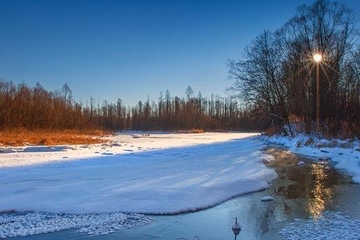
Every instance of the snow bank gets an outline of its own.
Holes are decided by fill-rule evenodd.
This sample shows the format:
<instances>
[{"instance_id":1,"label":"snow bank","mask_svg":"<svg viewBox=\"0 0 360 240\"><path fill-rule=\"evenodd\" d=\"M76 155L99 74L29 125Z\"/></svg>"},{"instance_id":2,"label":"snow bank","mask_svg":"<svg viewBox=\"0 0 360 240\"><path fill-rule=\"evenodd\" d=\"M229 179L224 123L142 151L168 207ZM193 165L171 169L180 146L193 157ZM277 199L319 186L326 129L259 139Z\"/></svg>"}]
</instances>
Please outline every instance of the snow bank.
<instances>
[{"instance_id":1,"label":"snow bank","mask_svg":"<svg viewBox=\"0 0 360 240\"><path fill-rule=\"evenodd\" d=\"M314 138L309 137L304 135L299 135L293 138L280 136L264 137L265 141L271 144L277 144L282 145L288 148L291 152L308 156L314 158L314 160L330 160L334 163L336 168L340 169L350 175L354 181L360 183L360 141L346 141L334 139L332 140L322 140Z\"/></svg>"},{"instance_id":2,"label":"snow bank","mask_svg":"<svg viewBox=\"0 0 360 240\"><path fill-rule=\"evenodd\" d=\"M36 146L14 147L0 147L0 167L7 167L26 166L38 164L47 164L51 162L57 162L72 161L76 159L83 160L111 155L120 155L132 153L145 152L156 150L195 146L201 144L211 144L258 135L259 134L239 133L215 133L193 134L180 134L158 133L124 132L121 132L117 134L106 138L109 142L104 144L82 145L56 146Z\"/></svg>"},{"instance_id":3,"label":"snow bank","mask_svg":"<svg viewBox=\"0 0 360 240\"><path fill-rule=\"evenodd\" d=\"M57 214L37 212L27 212L23 213L7 213L0 215L0 239L15 237L23 237L25 236L53 232L70 229L79 229L79 232L85 234L93 236L98 235L102 235L112 233L116 231L132 227L142 226L150 223L154 220L147 216L139 214L107 213L97 214L85 214L81 215L69 214Z\"/></svg>"},{"instance_id":4,"label":"snow bank","mask_svg":"<svg viewBox=\"0 0 360 240\"><path fill-rule=\"evenodd\" d=\"M263 155L260 150L263 146L262 142L252 137L248 137L225 142L187 147L147 151L130 154L111 155L91 158L86 160L77 160L31 166L0 169L0 177L2 197L0 201L0 210L15 209L21 211L35 211L77 213L114 212L158 213L162 214L192 211L209 207L238 195L266 188L271 181L277 177L276 173L265 166L262 161ZM189 136L183 135L184 141ZM161 141L170 141L165 138Z\"/></svg>"},{"instance_id":5,"label":"snow bank","mask_svg":"<svg viewBox=\"0 0 360 240\"><path fill-rule=\"evenodd\" d=\"M283 229L278 233L287 239L296 240L306 239L309 240L316 240L320 239L324 240L343 239L360 239L360 234L359 230L360 220L353 220L343 215L339 212L325 212L320 218L316 219L296 219L294 222L289 224Z\"/></svg>"},{"instance_id":6,"label":"snow bank","mask_svg":"<svg viewBox=\"0 0 360 240\"><path fill-rule=\"evenodd\" d=\"M264 166L263 159L272 160L261 152L265 142L258 139L257 134L223 133L209 133L207 134L167 134L143 135L123 134L112 137L112 144L88 146L70 146L51 148L12 148L9 152L1 154L0 183L0 212L9 210L26 211L53 213L50 218L57 221L59 216L66 216L54 225L59 226L49 230L43 227L37 233L69 228L83 228L81 224L75 226L65 223L73 216L81 216L86 218L95 213L103 214L118 213L145 213L166 214L193 211L210 207L236 196L266 188L277 176L276 172ZM2 234L9 237L15 228L24 229L21 234L34 234L28 230L33 228L12 227L12 221L23 226L23 221L17 215L13 220L9 220L10 215L0 215L6 220L1 226L12 230ZM92 222L104 223L103 217ZM108 233L102 227L100 233ZM129 215L119 215L125 218Z\"/></svg>"}]
</instances>

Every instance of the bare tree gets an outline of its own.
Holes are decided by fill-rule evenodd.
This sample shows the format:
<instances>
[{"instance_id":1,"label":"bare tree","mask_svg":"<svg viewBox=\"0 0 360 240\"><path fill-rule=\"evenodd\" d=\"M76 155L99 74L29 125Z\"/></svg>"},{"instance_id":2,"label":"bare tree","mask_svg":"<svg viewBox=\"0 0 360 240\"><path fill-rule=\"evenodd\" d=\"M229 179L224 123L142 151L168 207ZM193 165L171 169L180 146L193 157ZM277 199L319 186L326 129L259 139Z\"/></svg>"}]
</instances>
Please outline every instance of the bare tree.
<instances>
[{"instance_id":1,"label":"bare tree","mask_svg":"<svg viewBox=\"0 0 360 240\"><path fill-rule=\"evenodd\" d=\"M310 6L304 5L299 7L297 15L286 23L279 33L283 40L284 48L288 55L292 66L287 69L292 71L289 74L294 80L290 82L295 89L306 88L306 84L295 84L298 82L311 82L311 87L299 94L302 90L295 91L294 98L298 100L305 99L304 106L310 106L310 113L308 109L303 109L302 113L308 120L310 115L314 119L316 109L315 74L315 64L312 56L316 53L322 54L319 85L320 91L319 101L320 105L320 119L324 127L331 131L331 135L340 130L337 128L343 120L343 106L340 95L343 90L341 87L341 76L344 65L344 60L352 53L357 34L355 28L357 22L357 18L353 11L342 4L326 0L319 0ZM299 115L297 111L293 111L295 115Z\"/></svg>"},{"instance_id":2,"label":"bare tree","mask_svg":"<svg viewBox=\"0 0 360 240\"><path fill-rule=\"evenodd\" d=\"M342 97L347 90L342 82L344 68L344 64L354 50L354 44L357 39L356 25L357 19L353 11L342 4L328 0L317 0L311 5L304 5L298 8L297 14L280 29L274 33L266 31L259 35L245 51L244 59L239 61L229 60L229 74L234 83L230 89L234 96L240 96L254 107L258 107L265 113L265 117L269 117L280 132L291 133L295 123L301 123L296 126L303 125L302 130L308 132L312 130L315 117L319 113L323 133L334 135L339 131L340 124L345 121L344 108L347 104ZM322 58L320 64L319 78L316 74L313 56L317 53L321 54ZM317 94L317 88L319 88L319 94Z\"/></svg>"},{"instance_id":3,"label":"bare tree","mask_svg":"<svg viewBox=\"0 0 360 240\"><path fill-rule=\"evenodd\" d=\"M271 119L278 130L286 135L291 128L288 129L284 128L284 124L288 123L289 109L289 104L290 100L286 83L282 69L283 56L279 50L279 43L276 35L268 31L265 31L254 40L251 46L245 49L245 60L240 61L230 60L228 64L229 70L229 77L235 82L229 90L237 96L243 98L243 100L263 110L267 117Z\"/></svg>"}]
</instances>

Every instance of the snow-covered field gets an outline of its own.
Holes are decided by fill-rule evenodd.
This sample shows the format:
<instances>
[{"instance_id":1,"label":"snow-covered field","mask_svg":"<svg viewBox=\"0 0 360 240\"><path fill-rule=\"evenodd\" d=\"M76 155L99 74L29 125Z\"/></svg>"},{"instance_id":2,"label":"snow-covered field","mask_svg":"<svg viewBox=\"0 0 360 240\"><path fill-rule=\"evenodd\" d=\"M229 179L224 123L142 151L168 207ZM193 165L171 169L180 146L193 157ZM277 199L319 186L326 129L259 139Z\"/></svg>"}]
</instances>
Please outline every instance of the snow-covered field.
<instances>
[{"instance_id":1,"label":"snow-covered field","mask_svg":"<svg viewBox=\"0 0 360 240\"><path fill-rule=\"evenodd\" d=\"M34 233L34 227L37 233L55 231L76 227L82 229L92 223L96 224L97 231L83 231L92 234L110 233L107 224L98 225L110 218L107 214L121 213L114 222L121 223L118 219L133 218L123 213L175 213L193 211L213 206L235 196L266 188L278 175L264 165L263 160L272 158L260 152L265 144L257 138L257 134L233 133L177 134L157 134L125 133L110 137L113 143L90 146L31 147L13 148L3 148L0 161L1 165L0 172L0 211L10 212L0 215L0 237L21 236ZM143 215L136 215L141 224L151 222L150 218ZM24 212L20 217L17 211ZM77 219L74 226L73 218Z\"/></svg>"},{"instance_id":2,"label":"snow-covered field","mask_svg":"<svg viewBox=\"0 0 360 240\"><path fill-rule=\"evenodd\" d=\"M330 159L338 164L336 166L352 175L355 181L360 182L360 146L355 142L348 148L341 148L349 143L337 141L319 142L312 144L304 136L293 139L283 138L260 138L258 134L236 133L172 134L160 133L122 133L108 138L112 143L96 145L46 147L42 146L31 146L15 148L0 147L0 238L37 234L76 228L82 233L92 235L106 234L126 228L150 224L154 219L142 213L175 213L193 211L213 206L233 197L266 188L277 176L276 172L267 168L263 162L274 160L271 156L263 154L261 150L266 142L285 145L293 152L311 156L315 159ZM339 236L335 225L341 223L341 235L343 239L351 239L356 236L358 221L343 217L340 213L325 213L321 221L310 220L299 220L287 226L281 231L281 235L288 239L302 239L306 227L308 239L330 239L326 236ZM321 229L314 234L313 227Z\"/></svg>"}]
</instances>

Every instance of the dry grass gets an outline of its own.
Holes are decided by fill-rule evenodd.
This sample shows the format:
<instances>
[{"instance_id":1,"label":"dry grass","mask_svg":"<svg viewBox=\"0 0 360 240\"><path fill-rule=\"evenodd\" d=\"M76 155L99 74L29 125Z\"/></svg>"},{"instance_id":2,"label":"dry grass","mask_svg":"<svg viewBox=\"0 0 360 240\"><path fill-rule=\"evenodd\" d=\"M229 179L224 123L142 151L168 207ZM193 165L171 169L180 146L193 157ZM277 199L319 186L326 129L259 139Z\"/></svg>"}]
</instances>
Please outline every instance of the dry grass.
<instances>
[{"instance_id":1,"label":"dry grass","mask_svg":"<svg viewBox=\"0 0 360 240\"><path fill-rule=\"evenodd\" d=\"M81 130L83 131L75 130L36 130L32 131L24 129L17 129L15 130L10 130L0 131L0 145L11 146L38 145L45 145L50 146L72 144L70 145L79 144L89 144L102 143L107 141L102 138L110 133L98 130Z\"/></svg>"},{"instance_id":2,"label":"dry grass","mask_svg":"<svg viewBox=\"0 0 360 240\"><path fill-rule=\"evenodd\" d=\"M189 130L179 130L175 132L177 133L203 133L205 132L201 129L191 129Z\"/></svg>"},{"instance_id":3,"label":"dry grass","mask_svg":"<svg viewBox=\"0 0 360 240\"><path fill-rule=\"evenodd\" d=\"M276 134L277 133L277 129L276 131L275 127L268 127L270 128L266 129L265 134L268 136L272 136Z\"/></svg>"}]
</instances>

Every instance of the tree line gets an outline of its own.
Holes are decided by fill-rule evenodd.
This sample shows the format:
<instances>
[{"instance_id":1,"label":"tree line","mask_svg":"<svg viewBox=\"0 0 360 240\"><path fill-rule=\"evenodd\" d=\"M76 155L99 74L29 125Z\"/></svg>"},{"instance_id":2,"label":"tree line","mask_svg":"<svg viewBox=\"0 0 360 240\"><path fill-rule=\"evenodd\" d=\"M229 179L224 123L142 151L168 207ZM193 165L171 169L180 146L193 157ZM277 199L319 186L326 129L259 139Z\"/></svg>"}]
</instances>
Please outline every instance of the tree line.
<instances>
[{"instance_id":1,"label":"tree line","mask_svg":"<svg viewBox=\"0 0 360 240\"><path fill-rule=\"evenodd\" d=\"M296 132L314 133L330 137L360 137L360 50L358 38L358 15L344 4L328 0L316 0L313 4L300 6L295 16L288 21L285 25L276 31L265 31L255 38L253 42L245 49L243 58L239 60L229 60L229 76L233 81L233 85L229 90L233 95L241 98L255 109L259 109L265 119L269 119L277 132L290 135ZM321 61L315 63L314 54L321 54Z\"/></svg>"},{"instance_id":2,"label":"tree line","mask_svg":"<svg viewBox=\"0 0 360 240\"><path fill-rule=\"evenodd\" d=\"M31 130L42 129L54 129L58 130L67 129L89 129L94 128L112 130L170 130L174 131L198 129L207 131L242 130L251 130L260 129L263 125L250 110L243 109L234 98L230 97L225 98L212 95L209 99L202 97L201 93L195 96L190 85L186 90L186 98L171 97L170 92L166 91L165 95L161 94L156 102L148 99L144 102L140 101L134 106L125 107L120 97L115 104L105 100L101 104L90 97L90 101L85 104L74 102L70 87L66 83L60 91L51 92L46 90L38 83L32 88L24 84L16 85L12 82L0 81L0 130L8 130L22 128Z\"/></svg>"},{"instance_id":3,"label":"tree line","mask_svg":"<svg viewBox=\"0 0 360 240\"><path fill-rule=\"evenodd\" d=\"M69 86L65 84L61 91L51 92L47 91L38 83L32 89L25 84L16 85L11 82L0 81L0 130L9 130L22 128L31 130L40 129L70 129L81 128L81 126L90 126L91 124L82 113L83 109L80 105L72 101L72 94Z\"/></svg>"}]
</instances>

